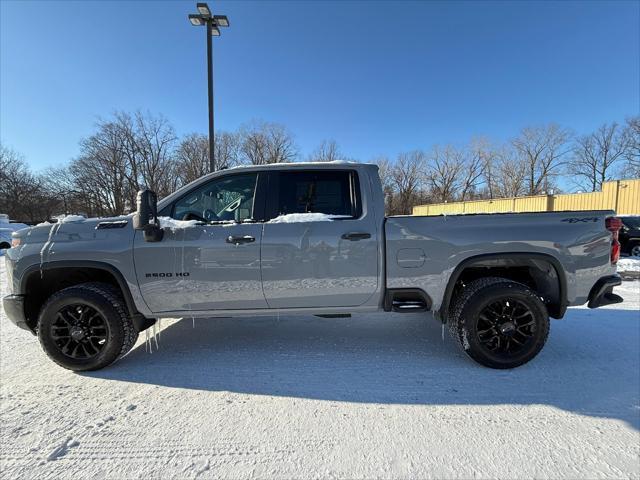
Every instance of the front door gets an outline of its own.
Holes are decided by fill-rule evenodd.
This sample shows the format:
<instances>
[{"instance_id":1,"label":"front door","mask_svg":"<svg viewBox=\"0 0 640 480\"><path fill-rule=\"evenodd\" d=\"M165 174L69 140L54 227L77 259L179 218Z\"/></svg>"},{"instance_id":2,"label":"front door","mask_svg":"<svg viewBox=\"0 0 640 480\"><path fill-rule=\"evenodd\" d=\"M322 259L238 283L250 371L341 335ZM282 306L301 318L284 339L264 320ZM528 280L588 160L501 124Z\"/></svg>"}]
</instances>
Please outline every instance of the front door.
<instances>
[{"instance_id":1,"label":"front door","mask_svg":"<svg viewBox=\"0 0 640 480\"><path fill-rule=\"evenodd\" d=\"M165 220L164 236L161 242L145 242L141 232L136 232L134 243L134 259L138 281L143 297L149 308L154 313L268 308L262 290L260 266L261 223L255 223L256 191L259 181L257 173L242 173L219 177L197 187L174 202L170 209L172 220Z\"/></svg>"},{"instance_id":2,"label":"front door","mask_svg":"<svg viewBox=\"0 0 640 480\"><path fill-rule=\"evenodd\" d=\"M275 171L270 175L267 215L271 220L264 224L262 243L262 274L264 294L270 308L349 307L362 305L377 291L379 266L377 230L373 212L362 204L360 191L367 185L360 183L356 170L342 169L305 170L293 169L289 171Z\"/></svg>"}]
</instances>

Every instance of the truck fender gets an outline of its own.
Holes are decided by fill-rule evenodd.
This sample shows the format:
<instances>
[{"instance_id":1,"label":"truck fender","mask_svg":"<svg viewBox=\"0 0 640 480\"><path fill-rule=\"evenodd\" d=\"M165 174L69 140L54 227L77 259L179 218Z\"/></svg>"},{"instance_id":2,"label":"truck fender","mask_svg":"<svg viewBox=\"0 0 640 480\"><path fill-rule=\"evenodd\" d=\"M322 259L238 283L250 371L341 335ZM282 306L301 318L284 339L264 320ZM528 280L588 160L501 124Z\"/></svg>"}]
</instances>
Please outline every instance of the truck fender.
<instances>
[{"instance_id":1,"label":"truck fender","mask_svg":"<svg viewBox=\"0 0 640 480\"><path fill-rule=\"evenodd\" d=\"M566 311L568 305L567 294L567 282L565 272L559 260L549 254L529 252L506 252L502 253L481 254L467 258L458 264L455 268L447 284L441 306L438 315L444 324L447 322L448 312L453 296L454 289L462 274L466 269L476 267L489 267L493 266L514 267L536 267L535 262L541 262L549 264L555 271L558 281L558 299L559 303L556 309L550 311L550 315L555 318L562 318Z\"/></svg>"}]
</instances>

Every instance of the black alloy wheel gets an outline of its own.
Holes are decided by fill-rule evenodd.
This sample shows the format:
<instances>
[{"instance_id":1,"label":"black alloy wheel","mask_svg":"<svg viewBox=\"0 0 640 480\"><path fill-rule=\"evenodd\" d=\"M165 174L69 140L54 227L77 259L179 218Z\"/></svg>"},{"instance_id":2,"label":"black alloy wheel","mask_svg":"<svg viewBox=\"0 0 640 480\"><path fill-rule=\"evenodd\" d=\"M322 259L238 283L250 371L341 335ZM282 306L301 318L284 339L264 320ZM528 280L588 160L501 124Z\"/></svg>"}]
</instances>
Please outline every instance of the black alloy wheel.
<instances>
[{"instance_id":1,"label":"black alloy wheel","mask_svg":"<svg viewBox=\"0 0 640 480\"><path fill-rule=\"evenodd\" d=\"M50 326L50 334L61 353L73 359L88 359L97 356L105 346L109 333L109 327L104 317L96 309L84 304L73 304L62 307L57 313L55 319Z\"/></svg>"}]
</instances>

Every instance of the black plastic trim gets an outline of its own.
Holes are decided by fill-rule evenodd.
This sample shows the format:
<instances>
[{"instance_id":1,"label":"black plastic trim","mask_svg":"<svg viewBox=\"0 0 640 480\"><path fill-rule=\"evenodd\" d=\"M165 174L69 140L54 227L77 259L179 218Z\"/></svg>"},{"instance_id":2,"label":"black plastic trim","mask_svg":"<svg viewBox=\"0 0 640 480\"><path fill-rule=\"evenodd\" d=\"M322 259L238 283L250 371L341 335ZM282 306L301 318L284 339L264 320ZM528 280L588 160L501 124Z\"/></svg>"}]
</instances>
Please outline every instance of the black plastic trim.
<instances>
[{"instance_id":1,"label":"black plastic trim","mask_svg":"<svg viewBox=\"0 0 640 480\"><path fill-rule=\"evenodd\" d=\"M442 304L439 311L439 316L443 323L447 323L448 311L456 283L464 270L488 260L500 260L505 259L519 261L523 261L523 266L527 266L527 261L532 260L546 261L552 265L556 271L559 283L559 296L560 304L557 312L554 312L554 318L562 318L566 312L568 306L567 293L567 283L564 269L558 260L552 255L534 252L504 252L506 253L483 254L467 258L460 263L454 270L450 278L446 288Z\"/></svg>"},{"instance_id":2,"label":"black plastic trim","mask_svg":"<svg viewBox=\"0 0 640 480\"><path fill-rule=\"evenodd\" d=\"M622 303L623 298L612 292L613 287L618 286L623 282L619 275L613 275L601 278L600 278L592 288L589 295L588 307L592 309L611 304Z\"/></svg>"},{"instance_id":3,"label":"black plastic trim","mask_svg":"<svg viewBox=\"0 0 640 480\"><path fill-rule=\"evenodd\" d=\"M390 288L385 291L383 307L384 311L388 312L392 311L404 313L414 312L423 312L431 310L432 304L432 300L428 294L423 290L419 288ZM393 301L397 294L402 294L419 298L424 301L426 307L418 309L404 310L397 309L393 307Z\"/></svg>"},{"instance_id":4,"label":"black plastic trim","mask_svg":"<svg viewBox=\"0 0 640 480\"><path fill-rule=\"evenodd\" d=\"M63 268L92 268L106 271L114 276L122 292L128 311L131 316L141 315L138 311L128 286L122 274L117 268L110 264L98 261L72 260L64 260L62 261L55 261L43 263L42 265L33 265L27 268L23 274L19 287L19 294L28 295L26 291L27 280L34 274L39 274L42 269L43 272Z\"/></svg>"},{"instance_id":5,"label":"black plastic trim","mask_svg":"<svg viewBox=\"0 0 640 480\"><path fill-rule=\"evenodd\" d=\"M8 295L3 298L3 307L6 314L10 321L19 328L35 333L28 326L24 312L24 307L25 295Z\"/></svg>"}]
</instances>

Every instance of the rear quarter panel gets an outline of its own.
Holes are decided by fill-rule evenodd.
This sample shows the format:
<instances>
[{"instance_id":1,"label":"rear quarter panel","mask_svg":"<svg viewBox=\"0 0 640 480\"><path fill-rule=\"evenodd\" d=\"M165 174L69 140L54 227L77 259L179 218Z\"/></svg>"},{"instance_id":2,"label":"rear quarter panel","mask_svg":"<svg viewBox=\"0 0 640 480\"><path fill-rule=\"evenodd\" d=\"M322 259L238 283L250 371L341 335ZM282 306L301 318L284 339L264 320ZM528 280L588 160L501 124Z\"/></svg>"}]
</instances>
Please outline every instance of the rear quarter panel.
<instances>
[{"instance_id":1,"label":"rear quarter panel","mask_svg":"<svg viewBox=\"0 0 640 480\"><path fill-rule=\"evenodd\" d=\"M390 217L385 224L386 244L387 288L422 288L432 299L434 312L440 309L447 285L455 268L464 260L486 254L515 253L537 253L549 255L558 260L563 267L567 285L567 300L571 306L585 303L591 288L600 277L615 274L615 267L610 264L610 250L611 234L605 228L605 218L614 214L607 211L565 212L522 214L466 215L427 217L412 216Z\"/></svg>"}]
</instances>

